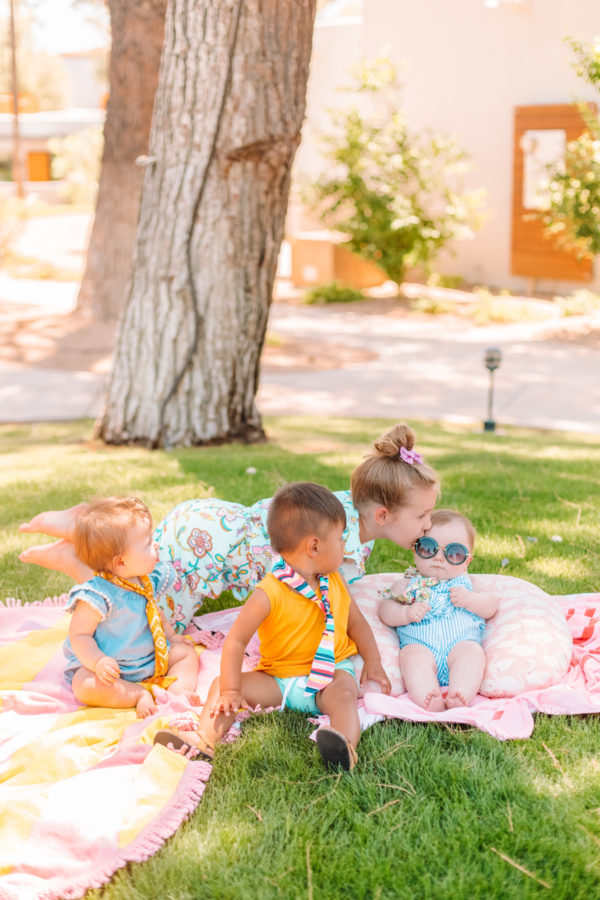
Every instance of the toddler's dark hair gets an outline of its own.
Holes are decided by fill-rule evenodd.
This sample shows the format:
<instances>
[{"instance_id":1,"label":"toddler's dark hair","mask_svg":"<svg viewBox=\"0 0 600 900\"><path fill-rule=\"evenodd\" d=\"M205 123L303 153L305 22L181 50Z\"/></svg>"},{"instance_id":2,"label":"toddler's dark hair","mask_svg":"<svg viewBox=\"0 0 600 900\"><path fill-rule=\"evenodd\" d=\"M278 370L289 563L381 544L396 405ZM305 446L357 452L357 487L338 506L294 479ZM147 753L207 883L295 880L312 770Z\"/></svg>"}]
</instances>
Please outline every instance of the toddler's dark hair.
<instances>
[{"instance_id":1,"label":"toddler's dark hair","mask_svg":"<svg viewBox=\"0 0 600 900\"><path fill-rule=\"evenodd\" d=\"M269 507L267 525L271 545L276 552L281 553L295 549L302 539L312 534L322 535L327 528L337 524L346 525L346 517L343 505L327 487L311 482L295 482L283 486L277 490Z\"/></svg>"}]
</instances>

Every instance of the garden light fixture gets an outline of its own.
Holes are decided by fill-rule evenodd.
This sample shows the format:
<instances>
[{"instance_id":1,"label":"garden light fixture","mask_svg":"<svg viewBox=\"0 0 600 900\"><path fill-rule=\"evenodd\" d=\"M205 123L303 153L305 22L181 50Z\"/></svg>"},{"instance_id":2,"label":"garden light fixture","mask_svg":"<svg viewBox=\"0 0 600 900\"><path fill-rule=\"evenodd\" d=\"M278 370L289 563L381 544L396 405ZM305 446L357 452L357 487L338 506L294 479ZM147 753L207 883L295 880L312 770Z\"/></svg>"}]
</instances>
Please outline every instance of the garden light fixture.
<instances>
[{"instance_id":1,"label":"garden light fixture","mask_svg":"<svg viewBox=\"0 0 600 900\"><path fill-rule=\"evenodd\" d=\"M493 409L493 400L494 374L495 370L499 368L502 360L502 355L500 349L495 347L491 347L486 349L484 356L484 363L490 374L490 379L488 397L488 414L487 418L484 422L484 431L494 431L496 424L493 418L492 407Z\"/></svg>"}]
</instances>

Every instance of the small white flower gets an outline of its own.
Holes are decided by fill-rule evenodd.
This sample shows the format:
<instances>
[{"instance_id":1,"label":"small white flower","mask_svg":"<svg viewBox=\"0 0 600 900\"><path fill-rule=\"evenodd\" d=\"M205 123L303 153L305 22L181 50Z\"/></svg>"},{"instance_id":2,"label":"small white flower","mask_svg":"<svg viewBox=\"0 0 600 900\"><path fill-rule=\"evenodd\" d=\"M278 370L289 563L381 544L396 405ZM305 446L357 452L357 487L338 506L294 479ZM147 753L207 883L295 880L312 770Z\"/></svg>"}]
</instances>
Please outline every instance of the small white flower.
<instances>
[{"instance_id":1,"label":"small white flower","mask_svg":"<svg viewBox=\"0 0 600 900\"><path fill-rule=\"evenodd\" d=\"M533 543L537 543L537 537L533 536L527 536L526 540L529 542Z\"/></svg>"},{"instance_id":2,"label":"small white flower","mask_svg":"<svg viewBox=\"0 0 600 900\"><path fill-rule=\"evenodd\" d=\"M503 558L501 562L501 567L503 568L507 566L509 564L510 560L509 558Z\"/></svg>"},{"instance_id":3,"label":"small white flower","mask_svg":"<svg viewBox=\"0 0 600 900\"><path fill-rule=\"evenodd\" d=\"M250 466L245 470L247 475L253 475L257 473L257 469L253 466Z\"/></svg>"},{"instance_id":4,"label":"small white flower","mask_svg":"<svg viewBox=\"0 0 600 900\"><path fill-rule=\"evenodd\" d=\"M562 536L556 534L551 536L550 540L553 542L557 542L558 543L563 542L563 540Z\"/></svg>"}]
</instances>

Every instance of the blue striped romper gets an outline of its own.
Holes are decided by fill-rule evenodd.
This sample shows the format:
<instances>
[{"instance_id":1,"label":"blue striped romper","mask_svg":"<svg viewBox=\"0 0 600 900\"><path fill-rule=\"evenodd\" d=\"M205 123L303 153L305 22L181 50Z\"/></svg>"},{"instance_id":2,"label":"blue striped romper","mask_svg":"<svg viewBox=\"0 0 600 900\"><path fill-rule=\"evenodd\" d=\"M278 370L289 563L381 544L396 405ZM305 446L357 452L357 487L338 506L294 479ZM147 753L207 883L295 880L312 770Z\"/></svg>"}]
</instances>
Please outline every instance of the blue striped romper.
<instances>
[{"instance_id":1,"label":"blue striped romper","mask_svg":"<svg viewBox=\"0 0 600 900\"><path fill-rule=\"evenodd\" d=\"M402 626L396 628L401 648L411 644L419 644L425 646L433 653L437 666L438 683L443 687L449 683L448 655L456 644L463 641L473 641L481 645L486 620L464 608L454 607L450 599L450 587L461 586L472 590L472 583L467 574L445 581L440 581L417 574L411 578L406 594L407 599L414 599L418 590L420 600L425 600L431 608L421 621ZM422 585L423 580L427 582L427 586Z\"/></svg>"}]
</instances>

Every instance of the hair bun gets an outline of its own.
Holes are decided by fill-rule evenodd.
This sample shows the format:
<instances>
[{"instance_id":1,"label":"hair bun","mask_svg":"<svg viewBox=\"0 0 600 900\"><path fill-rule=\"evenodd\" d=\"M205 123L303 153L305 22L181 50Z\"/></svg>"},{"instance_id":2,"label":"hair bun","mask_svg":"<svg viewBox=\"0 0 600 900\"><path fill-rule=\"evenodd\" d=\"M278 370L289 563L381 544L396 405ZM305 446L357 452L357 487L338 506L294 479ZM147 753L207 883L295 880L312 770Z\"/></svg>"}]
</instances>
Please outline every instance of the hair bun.
<instances>
[{"instance_id":1,"label":"hair bun","mask_svg":"<svg viewBox=\"0 0 600 900\"><path fill-rule=\"evenodd\" d=\"M407 424L399 423L386 432L379 438L373 442L373 447L376 452L381 455L388 458L396 458L402 447L410 451L414 447L415 439L415 433Z\"/></svg>"}]
</instances>

